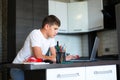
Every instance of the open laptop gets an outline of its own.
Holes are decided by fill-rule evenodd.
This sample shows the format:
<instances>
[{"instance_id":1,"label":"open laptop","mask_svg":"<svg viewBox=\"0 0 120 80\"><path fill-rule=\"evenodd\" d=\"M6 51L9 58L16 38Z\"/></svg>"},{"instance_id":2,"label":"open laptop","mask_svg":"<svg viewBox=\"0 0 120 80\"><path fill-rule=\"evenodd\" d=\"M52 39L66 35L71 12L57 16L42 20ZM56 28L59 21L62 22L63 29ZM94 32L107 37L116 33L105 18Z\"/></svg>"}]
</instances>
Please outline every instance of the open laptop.
<instances>
[{"instance_id":1,"label":"open laptop","mask_svg":"<svg viewBox=\"0 0 120 80\"><path fill-rule=\"evenodd\" d=\"M99 44L99 38L97 37L95 37L94 45L93 46L90 58L86 58L82 59L81 58L77 59L73 59L68 61L75 62L77 62L84 61L82 62L87 61L95 61L96 59L95 60L97 52Z\"/></svg>"}]
</instances>

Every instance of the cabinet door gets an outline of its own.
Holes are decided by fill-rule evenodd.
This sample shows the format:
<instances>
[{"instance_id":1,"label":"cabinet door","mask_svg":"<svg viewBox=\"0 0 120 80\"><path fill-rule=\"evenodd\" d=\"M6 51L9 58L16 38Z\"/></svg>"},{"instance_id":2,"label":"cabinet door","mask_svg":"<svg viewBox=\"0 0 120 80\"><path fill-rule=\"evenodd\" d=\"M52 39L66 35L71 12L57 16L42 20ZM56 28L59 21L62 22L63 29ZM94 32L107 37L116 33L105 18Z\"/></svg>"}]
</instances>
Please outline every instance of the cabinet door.
<instances>
[{"instance_id":1,"label":"cabinet door","mask_svg":"<svg viewBox=\"0 0 120 80\"><path fill-rule=\"evenodd\" d=\"M56 11L55 6L56 1L51 1L49 0L48 6L49 4L48 9L48 14L51 15L51 14L56 15L56 13L55 9Z\"/></svg>"},{"instance_id":2,"label":"cabinet door","mask_svg":"<svg viewBox=\"0 0 120 80\"><path fill-rule=\"evenodd\" d=\"M103 26L103 13L101 11L103 8L103 2L102 1L104 0L88 0L88 12L89 26L89 31L92 31L101 29L105 28Z\"/></svg>"},{"instance_id":3,"label":"cabinet door","mask_svg":"<svg viewBox=\"0 0 120 80\"><path fill-rule=\"evenodd\" d=\"M64 33L68 31L67 26L68 28L67 23L67 3L60 2L56 2L56 16L60 19L61 23L61 25L59 29L59 33L65 32Z\"/></svg>"},{"instance_id":4,"label":"cabinet door","mask_svg":"<svg viewBox=\"0 0 120 80\"><path fill-rule=\"evenodd\" d=\"M79 2L69 3L68 6L68 20L69 32L74 32L72 33L77 32L84 32L88 30L88 12L87 5L87 1L81 1L83 2Z\"/></svg>"},{"instance_id":5,"label":"cabinet door","mask_svg":"<svg viewBox=\"0 0 120 80\"><path fill-rule=\"evenodd\" d=\"M61 68L51 69L47 69L47 80L85 80L85 67L75 67L73 68Z\"/></svg>"},{"instance_id":6,"label":"cabinet door","mask_svg":"<svg viewBox=\"0 0 120 80\"><path fill-rule=\"evenodd\" d=\"M60 19L61 23L61 25L59 29L59 33L63 33L67 32L67 3L54 1L49 1L49 14L52 14L56 16Z\"/></svg>"},{"instance_id":7,"label":"cabinet door","mask_svg":"<svg viewBox=\"0 0 120 80\"><path fill-rule=\"evenodd\" d=\"M86 67L86 80L117 80L116 66L117 65L102 65L104 66L100 65L102 66L96 66Z\"/></svg>"}]
</instances>

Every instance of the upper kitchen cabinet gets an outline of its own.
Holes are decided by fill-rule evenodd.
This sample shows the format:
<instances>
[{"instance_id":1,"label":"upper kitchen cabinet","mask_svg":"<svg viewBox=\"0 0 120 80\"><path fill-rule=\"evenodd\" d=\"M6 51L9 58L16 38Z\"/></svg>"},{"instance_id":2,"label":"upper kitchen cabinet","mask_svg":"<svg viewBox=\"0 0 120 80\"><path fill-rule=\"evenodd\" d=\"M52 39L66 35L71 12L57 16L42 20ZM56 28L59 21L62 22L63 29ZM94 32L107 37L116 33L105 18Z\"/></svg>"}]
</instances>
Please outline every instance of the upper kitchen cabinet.
<instances>
[{"instance_id":1,"label":"upper kitchen cabinet","mask_svg":"<svg viewBox=\"0 0 120 80\"><path fill-rule=\"evenodd\" d=\"M67 21L67 3L60 2L54 1L49 1L49 14L51 15L52 14L57 16L61 21L61 25L59 29L59 33L67 33L68 31L67 26L68 28Z\"/></svg>"},{"instance_id":2,"label":"upper kitchen cabinet","mask_svg":"<svg viewBox=\"0 0 120 80\"><path fill-rule=\"evenodd\" d=\"M77 2L69 3L68 6L68 20L69 32L71 33L84 32L88 32L102 29L104 28L103 25L103 15L101 11L103 9L102 0L90 0L86 1Z\"/></svg>"},{"instance_id":3,"label":"upper kitchen cabinet","mask_svg":"<svg viewBox=\"0 0 120 80\"><path fill-rule=\"evenodd\" d=\"M73 33L88 32L96 30L99 30L104 28L103 25L103 15L101 11L103 9L102 0L90 0L86 1L74 2L68 3L56 1L52 1L50 0L49 3L49 14L53 14L57 16L61 21L61 25L62 24L60 28L59 33Z\"/></svg>"},{"instance_id":4,"label":"upper kitchen cabinet","mask_svg":"<svg viewBox=\"0 0 120 80\"><path fill-rule=\"evenodd\" d=\"M83 2L79 2L69 3L68 6L68 28L70 33L83 32L87 32L88 30L88 12L87 1L81 1Z\"/></svg>"},{"instance_id":5,"label":"upper kitchen cabinet","mask_svg":"<svg viewBox=\"0 0 120 80\"><path fill-rule=\"evenodd\" d=\"M102 14L103 6L103 0L88 0L88 28L89 26L88 31L90 31L99 30L104 28L104 27L103 24L104 26L103 21L103 12Z\"/></svg>"}]
</instances>

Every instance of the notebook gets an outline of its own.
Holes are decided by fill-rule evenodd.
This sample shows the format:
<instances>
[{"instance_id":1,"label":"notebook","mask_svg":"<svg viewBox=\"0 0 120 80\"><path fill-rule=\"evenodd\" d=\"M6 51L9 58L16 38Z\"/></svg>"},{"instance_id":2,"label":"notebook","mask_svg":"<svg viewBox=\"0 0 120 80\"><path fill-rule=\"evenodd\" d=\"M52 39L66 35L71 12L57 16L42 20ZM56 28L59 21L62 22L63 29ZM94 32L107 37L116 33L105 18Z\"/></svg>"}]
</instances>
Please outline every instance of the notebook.
<instances>
[{"instance_id":1,"label":"notebook","mask_svg":"<svg viewBox=\"0 0 120 80\"><path fill-rule=\"evenodd\" d=\"M97 52L99 44L99 38L97 37L95 37L94 45L93 46L90 58L86 57L88 58L81 59L83 58L68 60L74 62L87 61L95 61L96 59L95 60Z\"/></svg>"}]
</instances>

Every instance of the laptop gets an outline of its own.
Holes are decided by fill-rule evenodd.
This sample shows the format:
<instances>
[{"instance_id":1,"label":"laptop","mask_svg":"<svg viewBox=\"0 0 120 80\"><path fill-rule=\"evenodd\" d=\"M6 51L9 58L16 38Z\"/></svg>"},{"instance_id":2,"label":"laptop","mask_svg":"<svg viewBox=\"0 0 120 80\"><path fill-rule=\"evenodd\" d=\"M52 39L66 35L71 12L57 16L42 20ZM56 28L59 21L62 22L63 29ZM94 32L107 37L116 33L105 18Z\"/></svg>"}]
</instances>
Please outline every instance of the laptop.
<instances>
[{"instance_id":1,"label":"laptop","mask_svg":"<svg viewBox=\"0 0 120 80\"><path fill-rule=\"evenodd\" d=\"M69 60L68 61L73 62L77 62L84 61L82 62L87 61L95 61L96 59L95 60L97 52L99 45L99 41L100 41L98 37L95 37L94 45L93 46L90 58L86 57L88 58L85 58L81 59L83 58Z\"/></svg>"}]
</instances>

